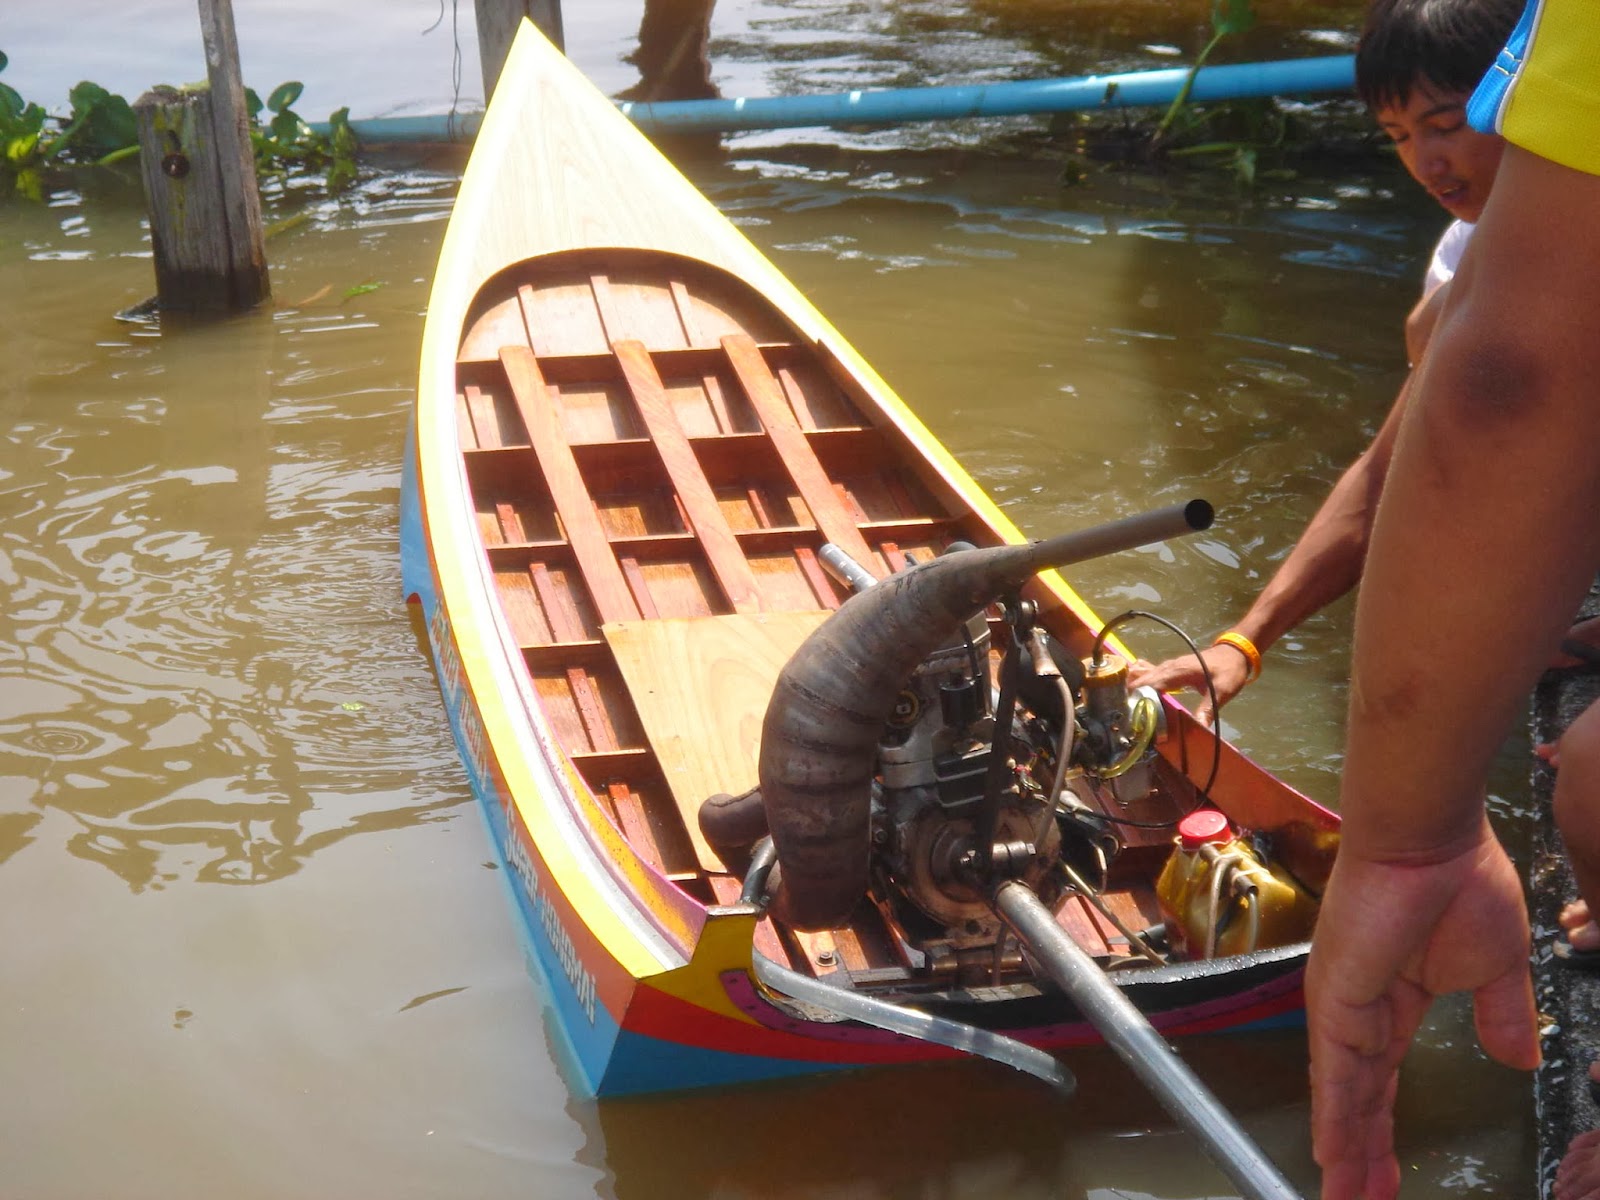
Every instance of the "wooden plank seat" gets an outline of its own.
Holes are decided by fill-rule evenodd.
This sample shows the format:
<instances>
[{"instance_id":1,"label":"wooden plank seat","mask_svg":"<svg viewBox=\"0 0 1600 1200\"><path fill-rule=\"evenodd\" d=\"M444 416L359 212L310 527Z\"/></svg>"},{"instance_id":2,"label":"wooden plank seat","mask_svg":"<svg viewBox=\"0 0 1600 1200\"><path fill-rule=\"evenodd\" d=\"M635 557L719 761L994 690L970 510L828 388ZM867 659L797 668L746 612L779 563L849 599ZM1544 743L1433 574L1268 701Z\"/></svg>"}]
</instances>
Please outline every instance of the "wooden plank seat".
<instances>
[{"instance_id":1,"label":"wooden plank seat","mask_svg":"<svg viewBox=\"0 0 1600 1200\"><path fill-rule=\"evenodd\" d=\"M763 607L757 583L689 442L673 412L664 387L643 343L624 340L612 344L628 387L665 466L689 524L699 539L713 573L736 613L757 612Z\"/></svg>"},{"instance_id":2,"label":"wooden plank seat","mask_svg":"<svg viewBox=\"0 0 1600 1200\"><path fill-rule=\"evenodd\" d=\"M797 421L777 379L773 376L758 345L746 334L724 336L721 341L734 372L824 538L841 549L870 573L877 563L852 516L847 512L832 481L825 474Z\"/></svg>"},{"instance_id":3,"label":"wooden plank seat","mask_svg":"<svg viewBox=\"0 0 1600 1200\"><path fill-rule=\"evenodd\" d=\"M606 624L601 631L613 652L649 745L655 754L703 869L716 873L726 869L700 833L698 818L700 804L716 792L738 793L756 784L762 718L780 671L807 636L828 616L826 610L672 618Z\"/></svg>"},{"instance_id":4,"label":"wooden plank seat","mask_svg":"<svg viewBox=\"0 0 1600 1200\"><path fill-rule=\"evenodd\" d=\"M640 613L571 450L560 429L558 414L533 352L526 346L507 346L499 353L511 388L568 539L602 621L624 621L637 618Z\"/></svg>"}]
</instances>

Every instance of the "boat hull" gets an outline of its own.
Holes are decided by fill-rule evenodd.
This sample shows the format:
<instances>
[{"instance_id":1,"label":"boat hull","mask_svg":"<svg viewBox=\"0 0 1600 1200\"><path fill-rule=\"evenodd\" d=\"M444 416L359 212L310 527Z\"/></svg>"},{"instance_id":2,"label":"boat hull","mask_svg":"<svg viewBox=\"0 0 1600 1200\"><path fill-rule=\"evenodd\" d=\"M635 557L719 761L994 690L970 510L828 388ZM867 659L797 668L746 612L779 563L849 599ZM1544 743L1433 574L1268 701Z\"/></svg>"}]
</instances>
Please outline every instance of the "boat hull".
<instances>
[{"instance_id":1,"label":"boat hull","mask_svg":"<svg viewBox=\"0 0 1600 1200\"><path fill-rule=\"evenodd\" d=\"M697 832L691 809L710 784L680 785L719 740L726 791L745 787L774 661L843 599L814 566L819 541L853 542L881 573L956 541L1017 542L1022 537L884 384L804 298L528 26L517 40L469 166L436 277L402 485L401 546L405 595L416 604L454 737L494 841L575 1091L611 1095L756 1081L826 1071L956 1057L957 1051L847 1021L810 1020L763 993L751 976L753 953L788 953L818 975L851 970L860 940L780 939ZM1113 977L1157 1027L1170 1035L1280 1027L1300 1020L1304 944L1222 960L1120 970ZM1047 985L964 990L909 980L879 994L1053 1051L1100 1040L1071 1004ZM1202 775L1215 752L1216 795L1247 825L1299 820L1330 829L1335 819L1220 743L1169 702L1172 735L1162 749L1174 777ZM1086 604L1053 575L1029 585L1049 624L1080 654L1100 625ZM601 204L623 178L637 179L664 215L651 234L632 208L607 222ZM597 163L606 137L624 141L624 164ZM717 659L715 678L689 686L708 654ZM515 202L498 168L520 162ZM541 167L541 138L558 160ZM573 193L554 204L552 180Z\"/></svg>"}]
</instances>

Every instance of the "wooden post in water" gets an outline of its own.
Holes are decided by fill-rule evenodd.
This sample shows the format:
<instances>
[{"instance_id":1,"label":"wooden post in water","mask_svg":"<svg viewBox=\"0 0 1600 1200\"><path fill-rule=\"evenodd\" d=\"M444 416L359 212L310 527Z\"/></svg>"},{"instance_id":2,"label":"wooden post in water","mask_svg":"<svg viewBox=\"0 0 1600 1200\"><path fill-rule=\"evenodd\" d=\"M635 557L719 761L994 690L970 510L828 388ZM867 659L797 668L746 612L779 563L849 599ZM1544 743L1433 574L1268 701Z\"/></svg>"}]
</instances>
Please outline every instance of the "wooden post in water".
<instances>
[{"instance_id":1,"label":"wooden post in water","mask_svg":"<svg viewBox=\"0 0 1600 1200\"><path fill-rule=\"evenodd\" d=\"M270 297L261 213L230 0L198 0L209 82L203 87L179 89L158 86L133 105L138 122L142 172L149 209L159 305L164 310L233 311L251 308Z\"/></svg>"},{"instance_id":2,"label":"wooden post in water","mask_svg":"<svg viewBox=\"0 0 1600 1200\"><path fill-rule=\"evenodd\" d=\"M475 10L485 102L490 98L520 23L524 17L532 21L557 48L564 49L561 7L560 0L475 0Z\"/></svg>"}]
</instances>

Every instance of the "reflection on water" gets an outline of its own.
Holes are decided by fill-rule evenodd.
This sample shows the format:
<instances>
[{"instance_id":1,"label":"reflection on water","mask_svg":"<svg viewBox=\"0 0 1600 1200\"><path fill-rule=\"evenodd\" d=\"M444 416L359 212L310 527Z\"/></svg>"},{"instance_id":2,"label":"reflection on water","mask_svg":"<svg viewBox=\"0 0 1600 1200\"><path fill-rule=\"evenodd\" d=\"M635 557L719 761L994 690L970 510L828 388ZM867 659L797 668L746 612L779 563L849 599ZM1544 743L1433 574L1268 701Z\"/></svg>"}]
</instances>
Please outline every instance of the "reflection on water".
<instances>
[{"instance_id":1,"label":"reflection on water","mask_svg":"<svg viewBox=\"0 0 1600 1200\"><path fill-rule=\"evenodd\" d=\"M67 850L110 867L136 891L180 880L261 883L296 870L308 855L351 834L436 817L451 764L443 757L416 771L417 739L431 730L424 687L396 692L411 646L408 629L395 621L394 497L407 389L399 379L373 380L369 337L384 325L366 303L336 302L183 330L116 324L88 267L79 293L31 239L27 261L9 264L23 295L51 294L91 317L68 323L93 338L78 354L37 360L8 427L15 467L0 488L8 518L0 538L8 653L0 715L0 773L11 779L7 807L59 810L77 825ZM99 238L101 268L117 277L127 242ZM449 186L434 186L433 216L439 217ZM401 303L415 322L415 298Z\"/></svg>"},{"instance_id":2,"label":"reflection on water","mask_svg":"<svg viewBox=\"0 0 1600 1200\"><path fill-rule=\"evenodd\" d=\"M336 1196L898 1197L1227 1195L1226 1186L1105 1053L1073 1055L1081 1096L1066 1102L984 1063L876 1072L757 1089L595 1104L570 1097L548 1043L503 892L400 594L394 508L426 288L461 156L417 154L270 242L274 308L217 325L148 326L112 319L150 289L135 189L98 175L46 207L0 208L0 436L0 928L12 1004L0 1007L7 1194L32 1197ZM1239 613L1387 409L1403 367L1398 329L1438 218L1391 173L1313 180L1241 194L1212 180L1107 175L1065 190L1048 141L974 129L746 137L686 169L842 328L1028 533L1043 536L1200 493L1218 504L1219 524L1200 538L1084 566L1074 577L1100 611L1153 607L1203 637ZM944 6L721 1L711 31L716 78L895 81L972 70L1072 69L1074 54L1152 61L1191 41L1204 14L1170 5L979 3L964 24ZM1445 1005L1430 1025L1402 1092L1402 1154L1418 1192L1517 1194L1529 1174L1526 1087L1471 1050L1470 1013ZM1349 603L1319 616L1274 650L1266 677L1228 710L1242 744L1319 799L1336 795ZM1311 1189L1300 1037L1193 1040L1183 1051L1299 1185ZM1495 806L1514 837L1527 817L1520 756L1506 754ZM569 15L568 38L581 62L585 21L636 19L601 4ZM1261 36L1285 40L1307 12L1289 3ZM269 221L308 204L290 194L270 201ZM1154 629L1129 635L1146 652L1169 652ZM81 1154L86 1129L107 1153Z\"/></svg>"}]
</instances>

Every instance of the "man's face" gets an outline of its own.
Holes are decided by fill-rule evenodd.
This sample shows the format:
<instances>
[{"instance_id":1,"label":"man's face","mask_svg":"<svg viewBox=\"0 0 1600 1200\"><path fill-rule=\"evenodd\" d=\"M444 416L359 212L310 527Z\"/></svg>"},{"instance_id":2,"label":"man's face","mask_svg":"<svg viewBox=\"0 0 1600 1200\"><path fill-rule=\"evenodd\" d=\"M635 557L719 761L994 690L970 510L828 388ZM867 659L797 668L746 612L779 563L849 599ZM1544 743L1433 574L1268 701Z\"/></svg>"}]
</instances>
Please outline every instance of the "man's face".
<instances>
[{"instance_id":1,"label":"man's face","mask_svg":"<svg viewBox=\"0 0 1600 1200\"><path fill-rule=\"evenodd\" d=\"M1502 137L1479 133L1466 124L1465 107L1470 93L1441 91L1419 78L1404 105L1385 105L1374 114L1381 129L1393 140L1406 170L1453 216L1474 223L1481 214L1490 192L1504 146Z\"/></svg>"}]
</instances>

